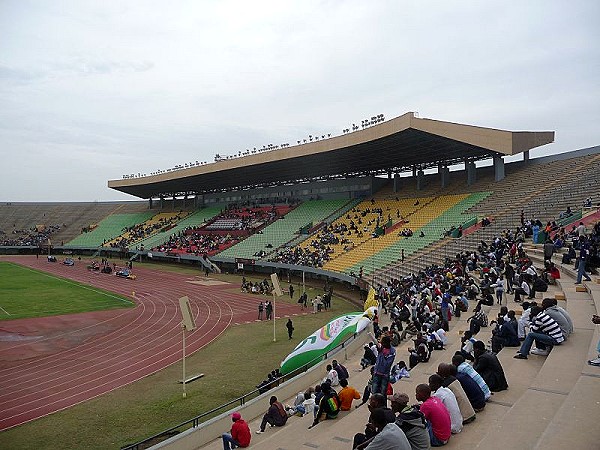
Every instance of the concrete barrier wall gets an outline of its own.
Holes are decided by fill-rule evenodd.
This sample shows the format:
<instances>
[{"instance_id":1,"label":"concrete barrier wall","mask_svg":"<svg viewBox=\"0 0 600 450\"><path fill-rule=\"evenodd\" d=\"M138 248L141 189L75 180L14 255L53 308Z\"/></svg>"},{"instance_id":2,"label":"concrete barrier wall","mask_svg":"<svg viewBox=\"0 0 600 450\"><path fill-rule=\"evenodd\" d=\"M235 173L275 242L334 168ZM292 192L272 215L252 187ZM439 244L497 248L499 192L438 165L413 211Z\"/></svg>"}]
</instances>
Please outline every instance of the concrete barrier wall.
<instances>
[{"instance_id":1,"label":"concrete barrier wall","mask_svg":"<svg viewBox=\"0 0 600 450\"><path fill-rule=\"evenodd\" d=\"M326 374L323 366L335 358L342 362L347 360L349 356L362 349L364 345L372 339L369 333L370 326L344 347L333 353L329 354L327 360L320 363L310 369L275 388L248 402L243 406L232 409L203 423L197 427L187 430L152 447L152 449L185 450L194 450L220 437L222 433L227 432L231 429L231 413L238 411L247 422L263 415L268 408L268 400L273 394L283 401L294 396L299 392L305 391L309 386L313 386L322 381Z\"/></svg>"}]
</instances>

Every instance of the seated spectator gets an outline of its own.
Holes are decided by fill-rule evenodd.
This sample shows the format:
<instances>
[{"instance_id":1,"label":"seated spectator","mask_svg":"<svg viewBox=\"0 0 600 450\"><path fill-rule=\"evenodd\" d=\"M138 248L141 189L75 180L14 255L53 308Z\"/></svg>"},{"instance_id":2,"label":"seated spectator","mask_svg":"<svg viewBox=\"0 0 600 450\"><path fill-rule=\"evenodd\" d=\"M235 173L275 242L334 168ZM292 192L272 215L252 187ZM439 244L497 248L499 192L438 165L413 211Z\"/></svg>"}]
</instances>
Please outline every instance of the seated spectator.
<instances>
[{"instance_id":1,"label":"seated spectator","mask_svg":"<svg viewBox=\"0 0 600 450\"><path fill-rule=\"evenodd\" d=\"M441 377L442 381L441 382L443 387L448 388L455 396L461 415L463 419L462 424L466 424L472 422L476 417L475 411L472 406L470 401L460 382L456 379L456 369L453 365L445 363L438 364L438 370L437 374Z\"/></svg>"},{"instance_id":2,"label":"seated spectator","mask_svg":"<svg viewBox=\"0 0 600 450\"><path fill-rule=\"evenodd\" d=\"M340 409L343 411L348 411L351 409L352 401L355 399L360 399L361 395L355 388L348 385L348 381L349 380L345 379L340 380L340 385L342 388L338 394L341 404Z\"/></svg>"},{"instance_id":3,"label":"seated spectator","mask_svg":"<svg viewBox=\"0 0 600 450\"><path fill-rule=\"evenodd\" d=\"M485 345L482 341L476 341L474 344L474 351L475 359L473 367L481 376L489 387L492 392L497 392L508 389L508 386L503 369L496 355L486 350Z\"/></svg>"},{"instance_id":4,"label":"seated spectator","mask_svg":"<svg viewBox=\"0 0 600 450\"><path fill-rule=\"evenodd\" d=\"M432 395L440 399L450 414L451 424L451 432L455 434L462 432L463 417L460 411L456 398L450 389L443 386L443 380L441 376L437 374L434 374L429 377L429 385Z\"/></svg>"},{"instance_id":5,"label":"seated spectator","mask_svg":"<svg viewBox=\"0 0 600 450\"><path fill-rule=\"evenodd\" d=\"M336 360L332 360L332 365L333 369L337 372L339 381L341 382L341 381L349 378L349 374L346 368Z\"/></svg>"},{"instance_id":6,"label":"seated spectator","mask_svg":"<svg viewBox=\"0 0 600 450\"><path fill-rule=\"evenodd\" d=\"M430 439L431 446L435 447L446 445L451 436L451 419L447 409L439 398L431 396L431 388L426 384L419 384L416 388L416 400L423 403L420 406L420 411L427 420L427 427Z\"/></svg>"},{"instance_id":7,"label":"seated spectator","mask_svg":"<svg viewBox=\"0 0 600 450\"><path fill-rule=\"evenodd\" d=\"M256 431L257 434L264 433L266 428L267 423L272 426L276 426L280 427L285 425L287 421L288 416L283 405L278 401L276 396L271 396L269 403L270 403L270 406L266 413L263 417L260 427L260 429Z\"/></svg>"},{"instance_id":8,"label":"seated spectator","mask_svg":"<svg viewBox=\"0 0 600 450\"><path fill-rule=\"evenodd\" d=\"M360 449L364 448L368 450L411 450L411 446L405 434L395 422L388 423L386 413L382 408L378 408L371 411L369 422L375 430L376 434L374 438L370 441L366 447L362 444L356 448Z\"/></svg>"},{"instance_id":9,"label":"seated spectator","mask_svg":"<svg viewBox=\"0 0 600 450\"><path fill-rule=\"evenodd\" d=\"M426 419L417 406L408 406L409 399L408 395L404 393L398 393L388 397L391 407L392 412L396 414L396 423L405 434L410 444L412 450L430 450L430 439L426 424Z\"/></svg>"},{"instance_id":10,"label":"seated spectator","mask_svg":"<svg viewBox=\"0 0 600 450\"><path fill-rule=\"evenodd\" d=\"M498 325L496 329L492 331L492 352L498 353L505 347L518 347L520 343L518 336L517 325L516 321L505 321L503 317L498 317Z\"/></svg>"},{"instance_id":11,"label":"seated spectator","mask_svg":"<svg viewBox=\"0 0 600 450\"><path fill-rule=\"evenodd\" d=\"M360 363L362 370L363 370L370 365L374 365L376 361L376 357L374 353L368 345L364 345L364 354L360 362Z\"/></svg>"},{"instance_id":12,"label":"seated spectator","mask_svg":"<svg viewBox=\"0 0 600 450\"><path fill-rule=\"evenodd\" d=\"M329 383L322 383L321 388L322 396L319 402L318 409L316 412L315 418L312 426L316 426L324 415L326 419L334 419L338 416L340 408L340 401L336 391L331 387Z\"/></svg>"},{"instance_id":13,"label":"seated spectator","mask_svg":"<svg viewBox=\"0 0 600 450\"><path fill-rule=\"evenodd\" d=\"M526 359L535 340L536 348L531 353L546 357L549 353L548 345L551 349L554 345L559 345L565 340L561 329L557 322L549 315L543 312L541 307L536 306L532 308L531 315L533 318L530 327L531 331L527 335L519 350L513 358L520 359Z\"/></svg>"},{"instance_id":14,"label":"seated spectator","mask_svg":"<svg viewBox=\"0 0 600 450\"><path fill-rule=\"evenodd\" d=\"M563 308L557 305L557 301L552 298L543 298L541 306L545 313L555 320L561 329L564 338L566 341L572 332L573 332L574 328L572 320L568 312Z\"/></svg>"},{"instance_id":15,"label":"seated spectator","mask_svg":"<svg viewBox=\"0 0 600 450\"><path fill-rule=\"evenodd\" d=\"M335 369L334 370L332 365L328 364L326 367L327 373L327 375L323 381L323 382L327 382L332 386L338 386L339 384L339 377L338 373Z\"/></svg>"},{"instance_id":16,"label":"seated spectator","mask_svg":"<svg viewBox=\"0 0 600 450\"><path fill-rule=\"evenodd\" d=\"M392 410L386 407L386 397L381 394L373 394L369 401L368 407L370 411L377 409L383 409L387 423L395 423L396 418ZM365 433L358 433L354 436L353 445L353 449L357 448L362 444L371 440L378 433L372 423L368 423L365 429Z\"/></svg>"},{"instance_id":17,"label":"seated spectator","mask_svg":"<svg viewBox=\"0 0 600 450\"><path fill-rule=\"evenodd\" d=\"M457 376L460 374L464 374L470 377L474 381L475 381L481 390L484 394L485 401L489 400L491 396L491 391L489 387L485 381L477 371L469 364L465 360L463 356L457 353L453 356L452 360L452 364L457 368Z\"/></svg>"},{"instance_id":18,"label":"seated spectator","mask_svg":"<svg viewBox=\"0 0 600 450\"><path fill-rule=\"evenodd\" d=\"M240 412L234 412L231 416L233 422L230 433L223 433L222 437L224 448L226 450L238 447L245 448L250 445L251 437L249 426L242 418Z\"/></svg>"}]
</instances>

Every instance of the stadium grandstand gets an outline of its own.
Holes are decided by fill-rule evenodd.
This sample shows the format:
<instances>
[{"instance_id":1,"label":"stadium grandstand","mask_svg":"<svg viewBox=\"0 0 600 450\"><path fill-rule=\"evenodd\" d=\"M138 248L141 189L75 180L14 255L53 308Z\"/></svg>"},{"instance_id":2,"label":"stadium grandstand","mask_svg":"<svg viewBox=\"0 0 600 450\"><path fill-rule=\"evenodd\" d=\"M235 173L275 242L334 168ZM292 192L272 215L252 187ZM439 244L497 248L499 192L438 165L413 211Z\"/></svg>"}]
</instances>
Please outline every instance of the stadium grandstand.
<instances>
[{"instance_id":1,"label":"stadium grandstand","mask_svg":"<svg viewBox=\"0 0 600 450\"><path fill-rule=\"evenodd\" d=\"M185 263L216 272L242 269L262 274L279 273L343 283L365 293L371 287L381 289L423 272L426 267L446 267L450 259L477 249L527 221L555 222L552 233L571 232L581 221L590 229L597 223L600 206L600 146L532 159L529 151L554 142L554 131L508 131L420 118L413 113L407 114L338 136L144 176L108 181L108 187L139 198L134 202L70 204L0 204L0 253L39 253L51 249L57 253L101 256L118 253L126 258ZM577 334L543 360L528 366L504 351L499 358L507 374L522 373L511 378L510 390L494 394L478 420L449 441L448 448L564 448L569 438L590 449L598 443L564 420L569 413L583 428L595 426L598 395L598 375L580 366L593 351L599 332L588 325L591 312L600 306L599 283L588 283L584 293L574 285L578 274L568 265L559 265L564 279L549 288L547 295L558 300L575 319ZM144 448L164 438L158 449L222 448L221 434L230 428L232 411L240 411L256 430L271 394L291 404L295 395L324 378L324 362L265 393L256 391L250 401L243 397L129 448ZM336 421L328 421L307 433L305 419L292 420L284 427L253 438L252 448L350 448L354 434L363 431L367 415L364 408L345 413ZM364 332L331 354L347 361L356 389L368 384L367 371L359 371L363 347L372 337ZM456 351L461 352L460 338L470 326L463 320L452 323L450 353L434 352L430 362L414 368L410 376L422 383ZM541 246L550 231L521 250L541 268L546 261ZM393 388L414 395L415 385L398 381ZM505 162L505 158L522 154L520 161ZM524 418L532 425L525 429L519 426Z\"/></svg>"}]
</instances>

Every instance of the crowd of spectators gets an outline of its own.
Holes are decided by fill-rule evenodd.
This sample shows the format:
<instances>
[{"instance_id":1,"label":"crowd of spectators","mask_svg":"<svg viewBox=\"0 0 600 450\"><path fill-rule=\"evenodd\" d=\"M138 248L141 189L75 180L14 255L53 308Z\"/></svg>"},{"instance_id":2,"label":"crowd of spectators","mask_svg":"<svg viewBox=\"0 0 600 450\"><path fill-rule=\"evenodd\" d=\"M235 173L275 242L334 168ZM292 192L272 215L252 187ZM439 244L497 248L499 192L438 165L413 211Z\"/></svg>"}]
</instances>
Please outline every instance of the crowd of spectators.
<instances>
[{"instance_id":1,"label":"crowd of spectators","mask_svg":"<svg viewBox=\"0 0 600 450\"><path fill-rule=\"evenodd\" d=\"M251 234L270 224L281 217L290 210L290 206L245 206L231 205L205 226L188 227L181 231L172 234L166 242L152 249L153 251L169 253L182 253L193 254L197 256L211 256L232 246Z\"/></svg>"},{"instance_id":2,"label":"crowd of spectators","mask_svg":"<svg viewBox=\"0 0 600 450\"><path fill-rule=\"evenodd\" d=\"M112 248L128 248L133 243L143 239L159 231L163 231L173 227L189 213L179 211L179 213L173 216L163 217L156 221L152 220L148 221L128 227L124 227L122 230L123 234L114 240L109 241L108 245Z\"/></svg>"},{"instance_id":3,"label":"crowd of spectators","mask_svg":"<svg viewBox=\"0 0 600 450\"><path fill-rule=\"evenodd\" d=\"M37 246L46 245L52 234L59 232L61 229L61 225L51 225L47 226L35 226L28 229L21 229L21 230L14 228L8 236L4 231L0 230L0 246Z\"/></svg>"},{"instance_id":4,"label":"crowd of spectators","mask_svg":"<svg viewBox=\"0 0 600 450\"><path fill-rule=\"evenodd\" d=\"M368 402L370 413L369 422L364 431L354 435L353 449L372 448L423 449L444 445L482 412L493 393L508 389L508 381L497 355L507 347L518 348L515 358L525 360L530 353L544 357L567 340L573 331L573 324L566 310L558 306L555 299L545 298L538 304L533 299L547 270L537 269L524 251L523 243L527 236L532 236L535 220L511 230L505 230L488 242L481 241L476 249L459 253L439 266L432 265L411 276L392 280L376 289L381 314L389 314L390 326L381 327L376 311L373 318L373 341L365 346L360 365L363 370L370 369L371 375L362 395L349 384L348 371L328 364L326 378L318 385L298 394L293 405L285 408L288 414L302 415L312 413L314 427L323 419L335 419L340 410L349 410L354 399L362 399L357 408ZM428 363L432 352L445 349L448 343L449 324L453 318L469 311L471 315L467 321L469 328L462 335L460 348L444 362L430 369L431 375L414 389L414 393L393 392L400 378L410 376L415 365ZM600 222L589 233L583 228L575 229L573 236L581 248L590 249L590 243L598 244L600 237ZM527 299L519 306L524 311L518 313L504 305L506 294L514 293L520 289L527 289ZM406 356L408 364L398 356L395 348L407 339L413 342ZM546 261L552 263L552 254L546 254L547 249L555 249L552 240L544 249ZM501 306L496 317L489 317L495 301ZM600 365L600 358L589 363ZM272 378L264 384L274 384Z\"/></svg>"}]
</instances>

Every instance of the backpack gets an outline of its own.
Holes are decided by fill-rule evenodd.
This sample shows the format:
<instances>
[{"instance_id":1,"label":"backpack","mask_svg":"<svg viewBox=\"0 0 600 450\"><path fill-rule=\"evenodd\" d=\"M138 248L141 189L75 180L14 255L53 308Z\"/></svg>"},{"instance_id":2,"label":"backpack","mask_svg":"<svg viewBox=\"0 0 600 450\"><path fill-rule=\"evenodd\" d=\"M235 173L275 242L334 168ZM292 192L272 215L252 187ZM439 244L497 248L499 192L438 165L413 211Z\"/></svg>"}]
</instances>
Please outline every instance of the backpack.
<instances>
[{"instance_id":1,"label":"backpack","mask_svg":"<svg viewBox=\"0 0 600 450\"><path fill-rule=\"evenodd\" d=\"M534 290L540 292L546 292L548 289L548 284L541 279L542 278L538 278L534 281L533 286Z\"/></svg>"}]
</instances>

